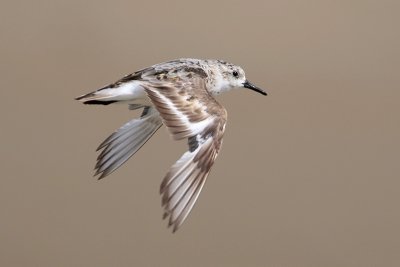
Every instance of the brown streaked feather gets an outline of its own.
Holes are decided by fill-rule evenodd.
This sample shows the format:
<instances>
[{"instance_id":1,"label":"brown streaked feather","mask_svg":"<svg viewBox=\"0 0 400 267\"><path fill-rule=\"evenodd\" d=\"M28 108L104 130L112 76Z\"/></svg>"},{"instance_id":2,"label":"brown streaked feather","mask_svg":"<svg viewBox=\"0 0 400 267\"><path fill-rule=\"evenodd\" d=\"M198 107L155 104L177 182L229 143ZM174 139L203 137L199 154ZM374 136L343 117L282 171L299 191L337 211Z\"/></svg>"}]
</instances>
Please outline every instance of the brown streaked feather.
<instances>
[{"instance_id":1,"label":"brown streaked feather","mask_svg":"<svg viewBox=\"0 0 400 267\"><path fill-rule=\"evenodd\" d=\"M162 118L164 123L172 134L173 138L177 140L189 137L195 135L200 131L195 132L196 123L205 122L205 120L215 117L219 117L226 121L226 111L209 93L206 88L206 84L204 79L200 77L196 77L189 80L174 77L174 82L167 84L154 81L149 81L149 85L145 89L149 97L159 112Z\"/></svg>"},{"instance_id":2,"label":"brown streaked feather","mask_svg":"<svg viewBox=\"0 0 400 267\"><path fill-rule=\"evenodd\" d=\"M162 205L164 208L164 218L169 217L168 224L169 226L173 226L173 232L175 232L182 224L187 217L194 205L201 191L222 144L223 131L218 130L213 135L209 135L206 139L200 137L199 144L195 150L186 152L171 168L165 177L160 188L160 192L162 195Z\"/></svg>"},{"instance_id":3,"label":"brown streaked feather","mask_svg":"<svg viewBox=\"0 0 400 267\"><path fill-rule=\"evenodd\" d=\"M187 217L194 205L204 185L213 164L217 156L221 146L227 115L226 111L207 91L205 80L200 76L195 73L191 73L198 76L188 80L174 76L174 82L166 85L165 82L161 84L155 81L151 81L145 89L149 97L156 108L174 139L179 139L188 138L189 151L183 154L181 158L172 166L163 180L160 189L162 196L162 205L164 208L164 218L169 217L168 226L173 226L173 233L180 227Z\"/></svg>"}]
</instances>

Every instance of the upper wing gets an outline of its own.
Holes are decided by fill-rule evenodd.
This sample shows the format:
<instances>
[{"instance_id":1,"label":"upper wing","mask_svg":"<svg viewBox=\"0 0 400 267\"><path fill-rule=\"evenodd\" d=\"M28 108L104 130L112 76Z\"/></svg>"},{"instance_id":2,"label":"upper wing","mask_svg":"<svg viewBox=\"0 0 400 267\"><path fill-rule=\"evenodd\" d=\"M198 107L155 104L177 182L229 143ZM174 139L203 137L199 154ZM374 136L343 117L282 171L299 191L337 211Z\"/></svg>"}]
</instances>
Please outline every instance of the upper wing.
<instances>
[{"instance_id":1,"label":"upper wing","mask_svg":"<svg viewBox=\"0 0 400 267\"><path fill-rule=\"evenodd\" d=\"M177 78L174 82L166 83L153 83L145 88L148 95L163 119L163 121L171 133L174 139L178 140L199 134L201 132L214 122L215 119L221 116L226 118L226 110L212 97L211 97L205 87L205 81L200 78L195 78L187 81Z\"/></svg>"},{"instance_id":2,"label":"upper wing","mask_svg":"<svg viewBox=\"0 0 400 267\"><path fill-rule=\"evenodd\" d=\"M175 232L187 217L199 195L222 144L222 140L227 116L226 111L215 99L211 97L206 89L204 80L200 78L195 78L188 81L175 80L173 84L148 86L146 90L151 100L160 114L165 124L175 139L188 138L189 149L171 168L165 177L161 185L160 192L162 195L162 204L165 210L164 218L169 217L169 226L173 225L173 232Z\"/></svg>"}]
</instances>

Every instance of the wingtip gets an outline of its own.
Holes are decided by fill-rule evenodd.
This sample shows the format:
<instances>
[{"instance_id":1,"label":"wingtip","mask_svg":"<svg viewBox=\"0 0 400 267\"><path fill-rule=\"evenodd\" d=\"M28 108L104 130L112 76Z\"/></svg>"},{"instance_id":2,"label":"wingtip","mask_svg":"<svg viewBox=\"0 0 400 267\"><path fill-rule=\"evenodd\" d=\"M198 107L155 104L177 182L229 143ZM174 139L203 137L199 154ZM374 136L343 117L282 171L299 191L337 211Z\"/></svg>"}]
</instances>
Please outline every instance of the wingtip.
<instances>
[{"instance_id":1,"label":"wingtip","mask_svg":"<svg viewBox=\"0 0 400 267\"><path fill-rule=\"evenodd\" d=\"M95 178L97 175L98 177L97 178L97 180L101 180L107 176L107 174L104 170L103 172L99 171L99 169L97 169L94 175ZM100 175L99 177L98 175L99 175Z\"/></svg>"},{"instance_id":2,"label":"wingtip","mask_svg":"<svg viewBox=\"0 0 400 267\"><path fill-rule=\"evenodd\" d=\"M165 211L163 214L162 219L164 220L168 217L169 213Z\"/></svg>"}]
</instances>

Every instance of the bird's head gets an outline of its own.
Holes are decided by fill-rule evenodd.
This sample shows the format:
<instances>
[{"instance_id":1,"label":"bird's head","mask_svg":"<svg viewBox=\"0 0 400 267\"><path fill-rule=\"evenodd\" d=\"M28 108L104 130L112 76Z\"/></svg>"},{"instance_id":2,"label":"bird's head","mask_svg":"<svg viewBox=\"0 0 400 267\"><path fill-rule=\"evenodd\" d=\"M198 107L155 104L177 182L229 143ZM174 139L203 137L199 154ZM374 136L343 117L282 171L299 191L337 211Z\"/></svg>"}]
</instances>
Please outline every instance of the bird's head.
<instances>
[{"instance_id":1,"label":"bird's head","mask_svg":"<svg viewBox=\"0 0 400 267\"><path fill-rule=\"evenodd\" d=\"M236 88L246 88L257 92L264 95L268 95L265 91L251 83L246 78L244 70L239 66L235 65L222 61L218 60L217 65L219 82L217 84L221 92L230 90Z\"/></svg>"}]
</instances>

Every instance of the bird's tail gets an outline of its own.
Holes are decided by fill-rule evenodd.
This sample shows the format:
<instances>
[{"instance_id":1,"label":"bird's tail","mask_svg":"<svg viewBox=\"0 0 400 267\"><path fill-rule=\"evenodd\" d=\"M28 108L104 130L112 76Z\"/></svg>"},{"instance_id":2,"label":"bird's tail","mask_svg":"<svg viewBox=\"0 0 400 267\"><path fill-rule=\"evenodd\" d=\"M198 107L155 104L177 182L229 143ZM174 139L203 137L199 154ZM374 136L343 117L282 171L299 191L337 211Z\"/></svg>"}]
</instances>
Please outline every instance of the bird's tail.
<instances>
[{"instance_id":1,"label":"bird's tail","mask_svg":"<svg viewBox=\"0 0 400 267\"><path fill-rule=\"evenodd\" d=\"M140 83L136 81L133 81L128 83L122 84L112 84L92 92L79 96L74 99L81 101L85 104L110 105L109 104L121 101L131 101L145 97L145 92L143 88Z\"/></svg>"},{"instance_id":2,"label":"bird's tail","mask_svg":"<svg viewBox=\"0 0 400 267\"><path fill-rule=\"evenodd\" d=\"M112 103L119 101L115 99L115 95L111 91L110 93L111 88L103 88L92 92L88 93L75 98L75 100L81 101L85 104L93 104L108 105Z\"/></svg>"}]
</instances>

